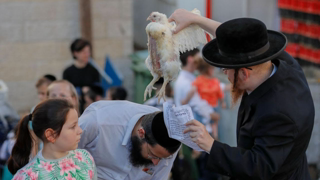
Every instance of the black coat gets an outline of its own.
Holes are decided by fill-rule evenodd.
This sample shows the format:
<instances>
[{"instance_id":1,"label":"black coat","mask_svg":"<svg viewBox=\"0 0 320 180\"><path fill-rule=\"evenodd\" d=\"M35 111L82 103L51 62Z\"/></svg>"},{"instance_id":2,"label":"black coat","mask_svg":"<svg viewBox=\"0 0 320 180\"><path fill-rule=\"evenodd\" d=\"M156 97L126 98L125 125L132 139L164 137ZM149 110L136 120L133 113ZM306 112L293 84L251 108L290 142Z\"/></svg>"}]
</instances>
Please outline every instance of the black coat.
<instances>
[{"instance_id":1,"label":"black coat","mask_svg":"<svg viewBox=\"0 0 320 180\"><path fill-rule=\"evenodd\" d=\"M307 165L306 152L313 128L315 111L313 102L307 82L303 72L296 60L284 51L278 58L272 61L278 68L275 74L268 79L263 83L249 95L245 94L242 99L238 114L237 129L237 147L231 147L225 144L215 141L210 152L210 156L208 162L208 168L213 171L232 177L231 179L260 179L267 180L271 179L282 180L309 180L310 178Z\"/></svg>"}]
</instances>

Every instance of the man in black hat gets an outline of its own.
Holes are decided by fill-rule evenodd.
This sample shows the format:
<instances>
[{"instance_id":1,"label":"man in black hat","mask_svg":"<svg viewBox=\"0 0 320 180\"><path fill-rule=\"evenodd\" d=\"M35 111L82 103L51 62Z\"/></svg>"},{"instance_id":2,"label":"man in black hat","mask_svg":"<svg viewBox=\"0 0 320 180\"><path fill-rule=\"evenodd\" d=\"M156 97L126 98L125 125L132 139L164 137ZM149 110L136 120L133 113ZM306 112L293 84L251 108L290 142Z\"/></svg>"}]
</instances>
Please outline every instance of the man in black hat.
<instances>
[{"instance_id":1,"label":"man in black hat","mask_svg":"<svg viewBox=\"0 0 320 180\"><path fill-rule=\"evenodd\" d=\"M79 119L79 124L83 131L78 147L88 150L92 155L95 161L97 168L98 178L109 180L127 180L154 179L158 180L167 179L181 143L178 141L169 137L164 121L163 114L159 109L150 106L133 103L126 101L98 101L90 105L84 112Z\"/></svg>"},{"instance_id":2,"label":"man in black hat","mask_svg":"<svg viewBox=\"0 0 320 180\"><path fill-rule=\"evenodd\" d=\"M237 131L237 147L231 147L215 140L209 135L202 124L195 120L189 123L185 133L189 131L193 141L210 154L207 166L213 171L229 176L233 179L283 179L306 180L310 179L305 152L308 146L314 122L314 106L310 91L304 74L297 61L284 51L287 41L284 35L275 31L267 30L265 25L259 20L248 18L241 18L228 21L222 24L212 20L191 14L185 10L181 9L174 12L169 21L175 21L177 25L176 33L193 22L217 37L207 44L202 51L203 56L207 63L222 68L233 86L232 96L234 104L240 98L242 98L238 114Z\"/></svg>"}]
</instances>

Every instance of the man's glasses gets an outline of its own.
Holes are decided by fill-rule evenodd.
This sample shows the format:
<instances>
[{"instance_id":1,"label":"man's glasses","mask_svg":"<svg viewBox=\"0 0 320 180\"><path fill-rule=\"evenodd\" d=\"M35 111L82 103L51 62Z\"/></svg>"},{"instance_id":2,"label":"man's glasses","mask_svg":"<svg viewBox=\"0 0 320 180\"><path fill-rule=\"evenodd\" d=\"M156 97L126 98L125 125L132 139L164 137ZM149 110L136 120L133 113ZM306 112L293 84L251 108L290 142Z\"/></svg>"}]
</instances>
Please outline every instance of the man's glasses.
<instances>
[{"instance_id":1,"label":"man's glasses","mask_svg":"<svg viewBox=\"0 0 320 180\"><path fill-rule=\"evenodd\" d=\"M173 155L171 155L165 158L161 158L157 157L154 155L149 155L152 154L152 153L149 148L149 144L147 143L148 154L148 158L151 159L162 160L163 159L167 160L165 159L172 159L173 157Z\"/></svg>"}]
</instances>

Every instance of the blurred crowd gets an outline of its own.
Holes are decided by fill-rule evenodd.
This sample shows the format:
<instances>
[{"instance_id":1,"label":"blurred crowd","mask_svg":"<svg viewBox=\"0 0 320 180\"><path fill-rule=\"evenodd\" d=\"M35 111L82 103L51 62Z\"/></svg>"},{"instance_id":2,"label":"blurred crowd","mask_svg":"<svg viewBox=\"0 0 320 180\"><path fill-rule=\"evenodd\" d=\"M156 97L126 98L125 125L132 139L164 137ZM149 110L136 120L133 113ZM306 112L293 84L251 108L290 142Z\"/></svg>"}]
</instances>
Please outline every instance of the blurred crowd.
<instances>
[{"instance_id":1,"label":"blurred crowd","mask_svg":"<svg viewBox=\"0 0 320 180\"><path fill-rule=\"evenodd\" d=\"M57 79L53 74L46 74L39 78L35 85L35 91L37 92L39 103L49 99L61 98L66 99L76 108L80 116L86 108L96 101L105 100L127 100L127 90L121 86L117 86L111 87L106 90L101 86L101 76L96 68L90 64L91 58L91 43L83 39L75 39L70 46L70 51L74 60L72 65L63 70L62 79ZM205 124L208 130L214 138L218 139L223 136L223 132L219 132L218 124L221 119L219 114L220 108L227 108L224 98L224 92L231 89L230 85L222 83L214 76L215 68L205 63L201 57L199 49L195 49L182 54L181 57L182 70L177 80L166 87L166 101L177 105L177 106L189 104L192 109L195 118ZM184 145L181 149L172 169L171 178L175 180L184 179L219 179L219 174L210 173L205 170L206 158L206 154L193 150ZM15 140L17 133L17 125L20 118L18 114L10 105L6 99L2 99L1 118L0 127L1 125L0 141L1 148L0 153L2 180L11 179L12 177L7 167L6 162L10 156ZM158 108L162 110L163 100L158 101L158 97L154 96L146 101L144 104ZM30 158L35 157L42 145L39 139L33 134L33 140L36 145L31 152ZM163 82L162 77L155 85L158 92ZM30 110L31 113L35 110L36 104Z\"/></svg>"},{"instance_id":2,"label":"blurred crowd","mask_svg":"<svg viewBox=\"0 0 320 180\"><path fill-rule=\"evenodd\" d=\"M214 139L218 140L222 138L226 139L228 132L219 130L219 122L224 121L221 115L221 110L225 110L231 108L229 103L226 102L226 92L236 97L236 94L230 93L232 89L231 85L221 82L215 75L215 70L222 74L224 70L213 67L203 61L199 49L195 49L181 54L180 57L182 68L178 77L175 82L171 82L166 88L166 101L175 104L176 106L189 105L193 112L195 119L204 124ZM61 98L66 99L76 107L79 117L89 105L97 101L104 100L127 100L127 90L121 86L117 86L111 87L106 90L101 86L101 76L96 68L90 64L91 54L91 43L83 39L77 39L70 45L70 51L74 60L72 65L66 68L63 72L62 79L57 79L54 75L46 74L39 78L35 85L35 91L37 92L39 103L49 99ZM206 180L223 179L220 175L206 170L206 165L208 157L207 153L196 151L183 144L172 168L170 175L172 180ZM17 132L16 126L19 120L19 116L5 99L1 99L0 116L0 143L1 147L0 154L2 177L3 180L11 179L12 177L6 165L6 162L10 156L12 148L15 142L15 136ZM159 102L157 97L155 96L147 100L144 104L162 109L164 101L162 98ZM38 145L32 151L30 157L34 157L41 148L41 142L34 136L34 143ZM154 85L158 92L162 84L163 79L161 79ZM36 105L34 105L30 112L33 111ZM235 124L230 124L230 126L235 126Z\"/></svg>"}]
</instances>

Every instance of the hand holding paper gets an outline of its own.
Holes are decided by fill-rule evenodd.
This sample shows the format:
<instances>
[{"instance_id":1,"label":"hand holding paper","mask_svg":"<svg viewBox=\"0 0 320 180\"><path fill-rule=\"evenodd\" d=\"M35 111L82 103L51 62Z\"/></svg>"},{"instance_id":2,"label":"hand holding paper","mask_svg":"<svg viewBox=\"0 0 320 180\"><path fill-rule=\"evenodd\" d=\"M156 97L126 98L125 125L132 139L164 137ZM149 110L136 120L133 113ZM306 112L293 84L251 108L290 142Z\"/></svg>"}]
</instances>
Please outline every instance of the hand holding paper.
<instances>
[{"instance_id":1,"label":"hand holding paper","mask_svg":"<svg viewBox=\"0 0 320 180\"><path fill-rule=\"evenodd\" d=\"M196 120L193 120L186 123L187 128L184 131L184 133L190 134L191 140L195 143L202 149L207 152L210 153L211 148L214 142L214 140L208 132L203 124Z\"/></svg>"},{"instance_id":2,"label":"hand holding paper","mask_svg":"<svg viewBox=\"0 0 320 180\"><path fill-rule=\"evenodd\" d=\"M190 136L190 133L184 133L184 132L187 128L186 124L192 120L193 119L194 119L191 108L187 105L176 107L175 107L167 102L163 104L163 110L165 123L168 131L169 137L178 140L184 144L198 151L203 151L197 144L193 142Z\"/></svg>"}]
</instances>

